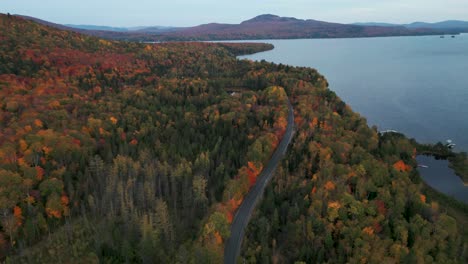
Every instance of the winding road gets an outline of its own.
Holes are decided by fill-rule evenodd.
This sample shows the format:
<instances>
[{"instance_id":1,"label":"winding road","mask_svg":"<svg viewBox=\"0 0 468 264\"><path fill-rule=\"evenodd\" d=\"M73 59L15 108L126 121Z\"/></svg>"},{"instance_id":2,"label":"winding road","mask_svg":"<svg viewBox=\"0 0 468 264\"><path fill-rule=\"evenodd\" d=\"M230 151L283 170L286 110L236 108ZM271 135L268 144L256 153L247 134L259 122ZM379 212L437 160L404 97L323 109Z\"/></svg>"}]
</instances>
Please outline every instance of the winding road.
<instances>
[{"instance_id":1,"label":"winding road","mask_svg":"<svg viewBox=\"0 0 468 264\"><path fill-rule=\"evenodd\" d=\"M286 131L280 143L266 166L258 177L256 182L244 199L237 212L231 226L231 235L226 243L224 253L224 264L235 264L240 253L240 250L246 227L250 219L256 205L263 195L266 186L272 177L277 166L286 152L287 149L292 139L294 131L294 112L292 106L288 98L288 122Z\"/></svg>"}]
</instances>

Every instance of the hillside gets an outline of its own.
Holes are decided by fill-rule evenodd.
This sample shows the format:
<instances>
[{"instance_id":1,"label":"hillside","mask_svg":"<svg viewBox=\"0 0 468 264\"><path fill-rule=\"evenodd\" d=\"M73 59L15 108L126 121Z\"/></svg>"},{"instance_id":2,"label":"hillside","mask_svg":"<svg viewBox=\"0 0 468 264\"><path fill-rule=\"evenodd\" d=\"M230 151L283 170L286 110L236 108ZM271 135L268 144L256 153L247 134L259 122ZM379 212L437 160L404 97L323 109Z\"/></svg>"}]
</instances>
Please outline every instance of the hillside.
<instances>
[{"instance_id":1,"label":"hillside","mask_svg":"<svg viewBox=\"0 0 468 264\"><path fill-rule=\"evenodd\" d=\"M441 30L427 29L409 29L402 26L393 26L389 27L375 26L367 26L332 23L308 19L307 20L285 17L281 17L274 15L261 15L238 24L232 24L212 23L192 27L163 29L159 28L146 28L131 32L75 29L82 33L109 39L121 40L144 41L160 41L223 40L275 39L319 38L343 38L366 37L399 36L440 34Z\"/></svg>"},{"instance_id":2,"label":"hillside","mask_svg":"<svg viewBox=\"0 0 468 264\"><path fill-rule=\"evenodd\" d=\"M88 30L95 30L112 31L123 32L130 31L131 29L123 27L111 27L107 26L89 25L80 25L68 24L63 25L72 28Z\"/></svg>"},{"instance_id":3,"label":"hillside","mask_svg":"<svg viewBox=\"0 0 468 264\"><path fill-rule=\"evenodd\" d=\"M462 237L463 223L427 194L415 169L414 148L405 137L382 137L330 89L325 78L313 69L236 59L236 55L265 51L274 47L266 44L181 43L148 44L110 41L54 28L9 15L0 15L0 259L13 263L220 263L234 214L283 137L287 124L287 98L293 104L296 131L289 149L251 224L243 254L250 263L309 261L341 263L365 261L463 263L466 258L466 240Z\"/></svg>"},{"instance_id":4,"label":"hillside","mask_svg":"<svg viewBox=\"0 0 468 264\"><path fill-rule=\"evenodd\" d=\"M374 22L362 23L354 23L354 25L369 26L397 27L404 27L410 29L429 29L442 31L448 33L461 33L468 32L468 21L448 20L447 21L435 22L436 23L419 22L415 22L408 24L400 24L378 23Z\"/></svg>"},{"instance_id":5,"label":"hillside","mask_svg":"<svg viewBox=\"0 0 468 264\"><path fill-rule=\"evenodd\" d=\"M173 27L158 26L144 27L145 26L137 27L111 27L107 26L89 25L82 25L66 24L65 26L70 28L73 29L78 29L92 31L102 31L123 32L131 32L135 33L138 32L153 33L157 33L173 31L177 30L179 28Z\"/></svg>"},{"instance_id":6,"label":"hillside","mask_svg":"<svg viewBox=\"0 0 468 264\"><path fill-rule=\"evenodd\" d=\"M165 34L162 34L161 38L169 40L211 40L234 39L283 39L306 38L338 38L361 37L390 36L407 35L434 34L432 30L411 30L401 27L391 27L359 26L342 24L311 20L307 20L269 15L262 15L238 24L209 24L188 28Z\"/></svg>"},{"instance_id":7,"label":"hillside","mask_svg":"<svg viewBox=\"0 0 468 264\"><path fill-rule=\"evenodd\" d=\"M145 38L149 35L152 35L165 32L169 32L180 29L175 27L162 27L158 26L146 27L126 28L108 27L104 26L86 25L73 25L69 24L63 25L47 21L33 17L19 15L15 15L15 16L38 23L47 26L63 30L71 31L79 33L103 38L108 39L131 39L136 41L141 40Z\"/></svg>"},{"instance_id":8,"label":"hillside","mask_svg":"<svg viewBox=\"0 0 468 264\"><path fill-rule=\"evenodd\" d=\"M282 103L283 89L256 85L255 69L251 63L236 61L233 56L272 49L270 44L205 44L197 43L154 45L110 42L72 32L55 29L13 16L0 15L0 214L0 260L7 255L29 252L22 261L49 263L61 258L74 261L92 262L97 259L113 261L148 258L173 260L182 244L197 244L201 254L210 254L209 246L221 234L216 230L226 224L233 208L228 201L231 196L241 198L257 175L250 170L258 170L271 153L283 130L282 118L286 104ZM206 242L199 245L197 237L205 225L209 225L211 213L217 228L205 232ZM227 91L232 87L245 87L240 96L230 96ZM92 227L99 227L98 237L89 237ZM121 251L122 245L130 245L130 251ZM72 233L61 227L73 225ZM112 230L122 229L116 238ZM53 239L42 242L51 232ZM130 252L146 249L137 255ZM229 188L229 196L223 193Z\"/></svg>"},{"instance_id":9,"label":"hillside","mask_svg":"<svg viewBox=\"0 0 468 264\"><path fill-rule=\"evenodd\" d=\"M415 22L404 26L411 29L420 28L424 28L438 30L444 31L448 33L468 33L468 23L467 21L447 20L449 21L444 21L435 23Z\"/></svg>"}]
</instances>

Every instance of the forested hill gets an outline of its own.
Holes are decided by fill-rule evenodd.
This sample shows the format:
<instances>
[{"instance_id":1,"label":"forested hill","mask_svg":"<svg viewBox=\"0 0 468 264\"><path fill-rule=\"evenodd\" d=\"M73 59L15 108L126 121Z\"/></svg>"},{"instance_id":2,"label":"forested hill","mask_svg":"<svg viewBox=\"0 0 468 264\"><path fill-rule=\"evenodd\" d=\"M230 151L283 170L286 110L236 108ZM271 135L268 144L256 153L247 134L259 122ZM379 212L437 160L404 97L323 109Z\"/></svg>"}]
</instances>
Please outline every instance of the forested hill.
<instances>
[{"instance_id":1,"label":"forested hill","mask_svg":"<svg viewBox=\"0 0 468 264\"><path fill-rule=\"evenodd\" d=\"M310 38L343 38L366 37L393 36L424 35L441 34L437 30L431 29L408 29L404 27L397 26L393 27L361 26L326 22L309 19L305 20L289 17L281 17L274 15L261 15L238 24L224 24L214 23L181 29L160 34L157 38L161 40L220 40L243 39L287 39Z\"/></svg>"},{"instance_id":2,"label":"forested hill","mask_svg":"<svg viewBox=\"0 0 468 264\"><path fill-rule=\"evenodd\" d=\"M357 25L333 23L308 19L307 20L288 17L281 17L274 15L260 15L249 20L236 24L212 23L190 27L173 28L170 30L155 30L151 27L129 32L124 32L97 30L68 29L86 34L108 39L139 41L183 41L230 40L271 39L325 38L343 38L366 37L399 36L428 35L443 34L443 29L418 28L407 28L399 25L385 27L368 25ZM64 26L28 17L24 17L44 24L53 26L64 29Z\"/></svg>"},{"instance_id":3,"label":"forested hill","mask_svg":"<svg viewBox=\"0 0 468 264\"><path fill-rule=\"evenodd\" d=\"M271 49L271 45L259 44L166 43L162 44L145 44L109 41L53 28L8 15L0 15L0 259L20 263L220 263L233 215L286 131L287 95L294 106L297 131L293 140L293 145L267 193L249 234L243 255L251 262L374 262L373 256L393 262L463 262L466 252L462 223L446 213L430 196L424 194L414 166L413 147L404 137L382 138L330 90L324 77L312 69L235 59L235 55Z\"/></svg>"},{"instance_id":4,"label":"forested hill","mask_svg":"<svg viewBox=\"0 0 468 264\"><path fill-rule=\"evenodd\" d=\"M149 259L158 259L165 263L173 262L187 244L211 258L208 246L227 236L222 229L227 227L235 205L228 202L233 196L242 199L283 133L287 108L283 88L266 86L257 79L262 69L251 62L237 62L235 55L272 49L268 44L233 44L169 43L162 45L112 42L52 28L12 16L0 15L0 256L26 254L21 261L47 263L63 260L90 262L97 260L140 262ZM231 89L237 91L237 95L230 96Z\"/></svg>"}]
</instances>

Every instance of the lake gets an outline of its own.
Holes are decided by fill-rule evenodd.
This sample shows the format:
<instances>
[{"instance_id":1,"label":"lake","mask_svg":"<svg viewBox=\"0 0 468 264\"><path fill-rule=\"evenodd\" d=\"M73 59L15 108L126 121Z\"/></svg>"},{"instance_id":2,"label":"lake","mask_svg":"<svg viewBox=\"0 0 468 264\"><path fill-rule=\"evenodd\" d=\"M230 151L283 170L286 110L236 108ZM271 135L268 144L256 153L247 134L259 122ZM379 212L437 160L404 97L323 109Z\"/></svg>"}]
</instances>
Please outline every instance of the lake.
<instances>
[{"instance_id":1,"label":"lake","mask_svg":"<svg viewBox=\"0 0 468 264\"><path fill-rule=\"evenodd\" d=\"M418 168L422 178L428 185L437 190L455 198L468 204L468 186L464 186L463 182L460 177L457 176L452 169L448 167L448 160L436 160L435 158L428 156L417 156L417 160L418 164L426 165L429 168Z\"/></svg>"},{"instance_id":2,"label":"lake","mask_svg":"<svg viewBox=\"0 0 468 264\"><path fill-rule=\"evenodd\" d=\"M275 46L274 50L241 57L256 60L263 60L290 65L313 67L326 77L332 90L356 111L367 118L369 124L377 126L379 130L395 129L423 143L431 143L452 139L457 145L455 150L468 151L468 34L461 34L452 39L449 35L442 38L437 36L372 38L340 39L262 40L256 42L268 42Z\"/></svg>"}]
</instances>

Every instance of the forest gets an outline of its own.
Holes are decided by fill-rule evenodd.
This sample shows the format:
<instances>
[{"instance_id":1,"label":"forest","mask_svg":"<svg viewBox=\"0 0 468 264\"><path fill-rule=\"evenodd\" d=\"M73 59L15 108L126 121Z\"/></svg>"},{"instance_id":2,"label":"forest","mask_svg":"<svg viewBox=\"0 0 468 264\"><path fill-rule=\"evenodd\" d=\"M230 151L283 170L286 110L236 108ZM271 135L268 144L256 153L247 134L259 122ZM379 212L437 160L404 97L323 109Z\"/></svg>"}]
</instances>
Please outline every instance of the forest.
<instances>
[{"instance_id":1,"label":"forest","mask_svg":"<svg viewBox=\"0 0 468 264\"><path fill-rule=\"evenodd\" d=\"M290 148L251 222L245 238L242 256L249 263L329 262L336 263L414 262L463 263L468 257L466 233L462 232L466 214L447 210L428 194L415 169L415 147L405 138L379 136L375 128L369 128L365 119L355 113L329 89L326 79L313 69L235 59L239 55L273 49L269 44L178 43L154 44L110 41L53 28L10 15L0 15L0 261L11 263L222 263L224 243L230 234L230 224L236 211L285 132L288 96L295 109L296 133Z\"/></svg>"}]
</instances>

